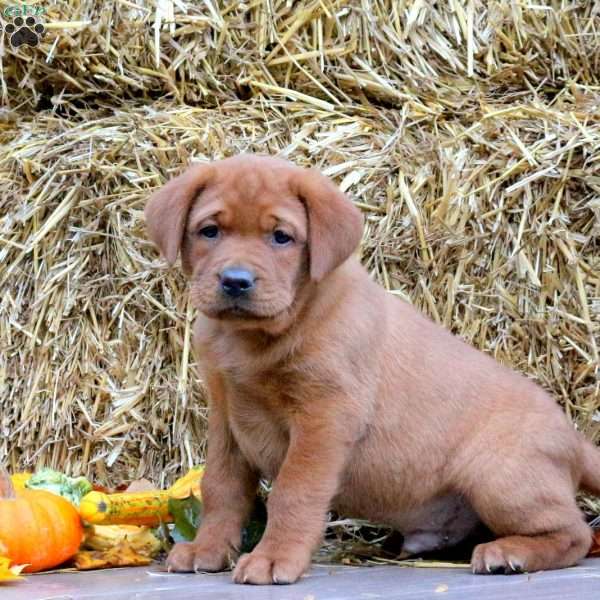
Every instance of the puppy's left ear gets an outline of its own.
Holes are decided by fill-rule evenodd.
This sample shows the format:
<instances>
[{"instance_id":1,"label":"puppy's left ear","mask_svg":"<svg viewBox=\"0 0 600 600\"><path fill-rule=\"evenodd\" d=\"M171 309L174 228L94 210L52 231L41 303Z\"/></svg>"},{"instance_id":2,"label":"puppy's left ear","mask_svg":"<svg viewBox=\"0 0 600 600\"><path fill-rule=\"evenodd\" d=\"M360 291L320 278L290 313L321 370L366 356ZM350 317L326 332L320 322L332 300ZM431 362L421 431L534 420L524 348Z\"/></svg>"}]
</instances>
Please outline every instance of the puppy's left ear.
<instances>
[{"instance_id":1,"label":"puppy's left ear","mask_svg":"<svg viewBox=\"0 0 600 600\"><path fill-rule=\"evenodd\" d=\"M305 205L308 217L308 238L310 265L310 276L313 281L321 281L325 276L343 263L354 251L362 239L363 219L360 210L326 177L317 171L312 169L299 171L296 178L296 192Z\"/></svg>"},{"instance_id":2,"label":"puppy's left ear","mask_svg":"<svg viewBox=\"0 0 600 600\"><path fill-rule=\"evenodd\" d=\"M189 211L193 202L209 179L213 170L210 165L197 165L191 167L181 175L171 180L163 187L152 195L144 211L149 237L157 246L170 265L174 265L182 242Z\"/></svg>"}]
</instances>

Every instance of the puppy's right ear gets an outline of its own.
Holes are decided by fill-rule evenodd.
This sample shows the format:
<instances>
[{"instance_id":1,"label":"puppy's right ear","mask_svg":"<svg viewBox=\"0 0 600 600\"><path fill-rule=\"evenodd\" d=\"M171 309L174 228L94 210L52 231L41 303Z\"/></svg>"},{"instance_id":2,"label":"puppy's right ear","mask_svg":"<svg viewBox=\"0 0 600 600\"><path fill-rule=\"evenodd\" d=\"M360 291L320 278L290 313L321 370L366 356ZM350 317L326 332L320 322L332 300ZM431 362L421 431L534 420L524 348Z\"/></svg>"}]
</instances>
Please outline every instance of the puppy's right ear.
<instances>
[{"instance_id":1,"label":"puppy's right ear","mask_svg":"<svg viewBox=\"0 0 600 600\"><path fill-rule=\"evenodd\" d=\"M190 168L181 175L173 179L152 195L144 211L149 237L157 246L170 265L174 265L183 239L187 217L193 201L207 183L212 173L212 167L208 165L197 165Z\"/></svg>"}]
</instances>

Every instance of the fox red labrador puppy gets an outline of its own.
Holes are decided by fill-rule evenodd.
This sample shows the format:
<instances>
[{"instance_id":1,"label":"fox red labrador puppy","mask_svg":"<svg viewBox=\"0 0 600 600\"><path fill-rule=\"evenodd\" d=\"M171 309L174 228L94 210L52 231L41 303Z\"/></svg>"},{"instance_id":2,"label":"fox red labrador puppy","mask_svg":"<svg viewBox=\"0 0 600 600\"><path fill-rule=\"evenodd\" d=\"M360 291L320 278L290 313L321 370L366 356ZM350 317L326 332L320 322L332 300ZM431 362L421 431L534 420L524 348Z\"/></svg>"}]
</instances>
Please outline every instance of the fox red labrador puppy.
<instances>
[{"instance_id":1,"label":"fox red labrador puppy","mask_svg":"<svg viewBox=\"0 0 600 600\"><path fill-rule=\"evenodd\" d=\"M359 210L323 175L274 158L244 155L192 167L154 194L145 211L150 236L171 265L181 251L183 269L189 277L192 301L199 312L194 329L194 346L209 393L208 457L202 488L205 515L195 541L176 545L167 560L170 571L217 571L226 568L240 547L240 531L249 515L260 477L273 480L265 535L253 551L239 558L232 577L237 583L294 583L306 570L321 539L329 510L393 526L404 535L404 551L414 553L455 545L483 522L497 538L475 548L472 557L473 573L506 573L567 567L586 555L592 534L573 498L580 485L600 494L600 453L570 426L560 408L540 387L460 340L375 283L352 255L362 237L362 219Z\"/></svg>"}]
</instances>

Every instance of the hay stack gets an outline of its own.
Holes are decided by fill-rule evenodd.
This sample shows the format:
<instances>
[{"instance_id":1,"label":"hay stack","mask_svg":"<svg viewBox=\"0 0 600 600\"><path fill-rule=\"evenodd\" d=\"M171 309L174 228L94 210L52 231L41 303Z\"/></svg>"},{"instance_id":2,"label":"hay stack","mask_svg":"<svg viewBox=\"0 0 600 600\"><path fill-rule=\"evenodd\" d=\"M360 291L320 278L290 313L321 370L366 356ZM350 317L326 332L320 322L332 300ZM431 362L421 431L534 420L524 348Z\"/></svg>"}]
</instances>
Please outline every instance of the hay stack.
<instances>
[{"instance_id":1,"label":"hay stack","mask_svg":"<svg viewBox=\"0 0 600 600\"><path fill-rule=\"evenodd\" d=\"M192 314L181 273L167 268L145 236L142 213L148 194L191 161L217 159L240 151L271 152L322 169L349 193L365 213L367 224L361 251L365 263L378 281L475 345L534 378L554 394L577 425L595 438L600 404L600 64L600 10L589 2L548 2L529 7L515 3L454 0L446 3L389 0L216 3L116 1L107 3L59 0L46 11L47 34L39 48L11 49L5 38L0 70L4 108L0 117L0 425L0 452L14 468L50 465L113 483L144 475L163 485L203 455L206 411L190 345Z\"/></svg>"}]
</instances>

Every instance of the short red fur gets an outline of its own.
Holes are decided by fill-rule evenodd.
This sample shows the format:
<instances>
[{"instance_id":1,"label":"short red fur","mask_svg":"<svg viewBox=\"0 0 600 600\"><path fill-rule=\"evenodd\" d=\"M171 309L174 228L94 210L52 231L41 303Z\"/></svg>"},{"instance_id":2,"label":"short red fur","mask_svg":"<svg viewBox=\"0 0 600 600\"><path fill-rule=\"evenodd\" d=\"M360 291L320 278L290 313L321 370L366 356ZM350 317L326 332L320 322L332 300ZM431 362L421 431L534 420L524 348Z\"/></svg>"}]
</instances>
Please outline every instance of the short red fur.
<instances>
[{"instance_id":1,"label":"short red fur","mask_svg":"<svg viewBox=\"0 0 600 600\"><path fill-rule=\"evenodd\" d=\"M266 532L255 550L237 559L233 581L262 584L294 582L306 571L322 537L329 509L393 526L403 534L406 553L417 553L458 543L483 522L498 538L475 548L471 561L474 573L530 571L567 567L586 555L592 534L574 500L580 486L600 495L600 453L570 426L560 408L540 387L457 338L378 286L352 255L363 234L360 211L323 175L274 158L245 155L191 168L158 191L147 204L146 217L150 236L171 264L181 250L183 268L190 279L192 300L199 312L194 329L194 346L209 393L208 457L203 483L204 517L195 542L176 544L166 563L172 571L217 571L228 567L240 548L240 531L248 517L260 476L272 480ZM239 299L226 296L219 283L225 269L242 267L255 275L253 290ZM273 238L276 229L292 239L281 245Z\"/></svg>"}]
</instances>

